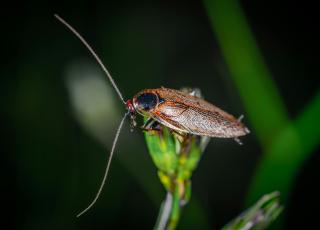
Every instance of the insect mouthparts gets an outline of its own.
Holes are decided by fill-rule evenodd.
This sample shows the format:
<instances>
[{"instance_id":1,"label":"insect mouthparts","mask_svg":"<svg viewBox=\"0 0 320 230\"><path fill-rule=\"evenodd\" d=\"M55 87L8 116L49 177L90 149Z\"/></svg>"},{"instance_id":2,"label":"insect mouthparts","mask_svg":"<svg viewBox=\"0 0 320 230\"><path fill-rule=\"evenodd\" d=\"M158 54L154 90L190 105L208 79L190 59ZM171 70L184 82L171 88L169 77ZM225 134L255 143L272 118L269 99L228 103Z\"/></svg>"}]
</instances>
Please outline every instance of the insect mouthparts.
<instances>
[{"instance_id":1,"label":"insect mouthparts","mask_svg":"<svg viewBox=\"0 0 320 230\"><path fill-rule=\"evenodd\" d=\"M133 105L132 100L130 100L130 99L126 101L126 107L131 114L135 113L135 110Z\"/></svg>"},{"instance_id":2,"label":"insect mouthparts","mask_svg":"<svg viewBox=\"0 0 320 230\"><path fill-rule=\"evenodd\" d=\"M135 119L136 117L136 111L133 105L132 100L131 101L130 99L126 101L126 107L128 111L128 112L130 115L131 122L130 125L131 126L130 130L132 133L134 129L137 125L137 123Z\"/></svg>"}]
</instances>

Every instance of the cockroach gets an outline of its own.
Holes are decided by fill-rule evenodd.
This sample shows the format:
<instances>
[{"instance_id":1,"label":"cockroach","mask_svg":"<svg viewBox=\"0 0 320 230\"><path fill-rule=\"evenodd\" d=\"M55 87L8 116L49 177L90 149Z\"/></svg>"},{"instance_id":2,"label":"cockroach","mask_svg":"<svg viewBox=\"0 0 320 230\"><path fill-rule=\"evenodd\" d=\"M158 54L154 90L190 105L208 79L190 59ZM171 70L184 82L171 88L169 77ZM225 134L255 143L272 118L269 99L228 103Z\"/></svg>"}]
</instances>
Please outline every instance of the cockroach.
<instances>
[{"instance_id":1,"label":"cockroach","mask_svg":"<svg viewBox=\"0 0 320 230\"><path fill-rule=\"evenodd\" d=\"M131 126L134 127L137 125L135 119L137 113L148 118L141 128L146 131L155 130L154 124L157 123L165 126L174 131L181 133L203 136L223 138L233 138L240 143L239 137L248 134L249 130L241 121L242 116L238 119L228 113L197 96L178 90L171 89L163 87L154 89L145 89L136 94L132 99L125 101L120 91L114 81L111 75L98 56L84 38L69 24L56 13L54 16L72 32L85 46L93 56L107 76L127 110L120 123L115 136L107 163L105 173L98 191L92 202L81 212L76 216L78 217L88 211L95 203L99 197L106 180L115 148L121 129L126 118L129 115L131 119Z\"/></svg>"}]
</instances>

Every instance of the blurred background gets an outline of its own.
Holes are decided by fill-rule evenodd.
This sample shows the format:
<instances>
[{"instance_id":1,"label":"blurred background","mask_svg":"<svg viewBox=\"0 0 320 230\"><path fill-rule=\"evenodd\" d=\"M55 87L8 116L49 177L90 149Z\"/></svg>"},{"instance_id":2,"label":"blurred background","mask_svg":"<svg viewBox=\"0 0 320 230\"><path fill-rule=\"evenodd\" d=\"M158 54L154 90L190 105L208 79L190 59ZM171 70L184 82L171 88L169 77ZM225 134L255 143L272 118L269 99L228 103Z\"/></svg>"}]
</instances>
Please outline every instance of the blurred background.
<instances>
[{"instance_id":1,"label":"blurred background","mask_svg":"<svg viewBox=\"0 0 320 230\"><path fill-rule=\"evenodd\" d=\"M2 150L1 158L3 226L13 229L151 229L154 225L165 191L158 180L157 171L148 153L142 132L138 129L130 134L128 122L123 128L111 168L110 176L100 199L90 212L78 219L74 216L89 204L96 192L102 177L113 138L125 109L98 65L81 43L52 15L58 13L77 29L94 48L110 71L127 100L143 88L165 87L178 89L184 86L199 87L207 100L236 116L244 115L244 122L252 132L241 139L244 145L240 146L231 139L212 139L193 177L192 199L184 211L178 229L219 229L265 193L280 191L285 210L271 229L310 228L318 223L319 192L320 170L319 142L320 137L319 50L319 15L315 4L287 1L238 1L234 0L190 1L62 1L25 1L15 5L4 7L1 23L2 56L1 75L1 116Z\"/></svg>"}]
</instances>

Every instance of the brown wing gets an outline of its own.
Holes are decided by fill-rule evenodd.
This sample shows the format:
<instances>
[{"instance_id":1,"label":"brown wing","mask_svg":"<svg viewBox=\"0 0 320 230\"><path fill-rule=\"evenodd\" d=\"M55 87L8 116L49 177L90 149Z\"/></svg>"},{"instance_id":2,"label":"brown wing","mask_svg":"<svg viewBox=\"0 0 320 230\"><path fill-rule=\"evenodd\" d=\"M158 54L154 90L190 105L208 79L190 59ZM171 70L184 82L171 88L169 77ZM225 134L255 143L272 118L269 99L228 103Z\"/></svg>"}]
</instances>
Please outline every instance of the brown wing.
<instances>
[{"instance_id":1,"label":"brown wing","mask_svg":"<svg viewBox=\"0 0 320 230\"><path fill-rule=\"evenodd\" d=\"M164 88L152 89L152 91L157 93L161 101L159 104L150 114L154 119L170 128L180 131L204 136L217 137L236 137L246 135L249 131L244 125L233 116L229 114L217 107L200 98L192 96L186 93L176 90Z\"/></svg>"}]
</instances>

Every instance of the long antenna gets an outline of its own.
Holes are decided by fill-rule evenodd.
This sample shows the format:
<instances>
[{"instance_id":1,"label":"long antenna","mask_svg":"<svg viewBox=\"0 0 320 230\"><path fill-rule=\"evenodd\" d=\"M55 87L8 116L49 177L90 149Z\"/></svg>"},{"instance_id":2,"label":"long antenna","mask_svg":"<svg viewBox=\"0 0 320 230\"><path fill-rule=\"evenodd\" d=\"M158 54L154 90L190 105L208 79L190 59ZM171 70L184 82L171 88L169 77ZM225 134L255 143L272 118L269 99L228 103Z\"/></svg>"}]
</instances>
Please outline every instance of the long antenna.
<instances>
[{"instance_id":1,"label":"long antenna","mask_svg":"<svg viewBox=\"0 0 320 230\"><path fill-rule=\"evenodd\" d=\"M57 19L69 29L79 40L83 43L93 56L99 64L103 70L106 74L114 88L118 94L123 103L126 104L126 103L121 93L113 79L111 75L107 69L104 65L99 57L92 48L82 36L68 23L58 15L56 14L54 14L55 18Z\"/></svg>"},{"instance_id":2,"label":"long antenna","mask_svg":"<svg viewBox=\"0 0 320 230\"><path fill-rule=\"evenodd\" d=\"M95 204L98 199L105 184L108 174L111 163L111 162L115 148L120 132L124 122L129 112L127 112L123 117L117 130L112 146L110 154L108 160L106 169L100 186L96 195L92 202L82 211L76 216L79 217L85 213Z\"/></svg>"}]
</instances>

